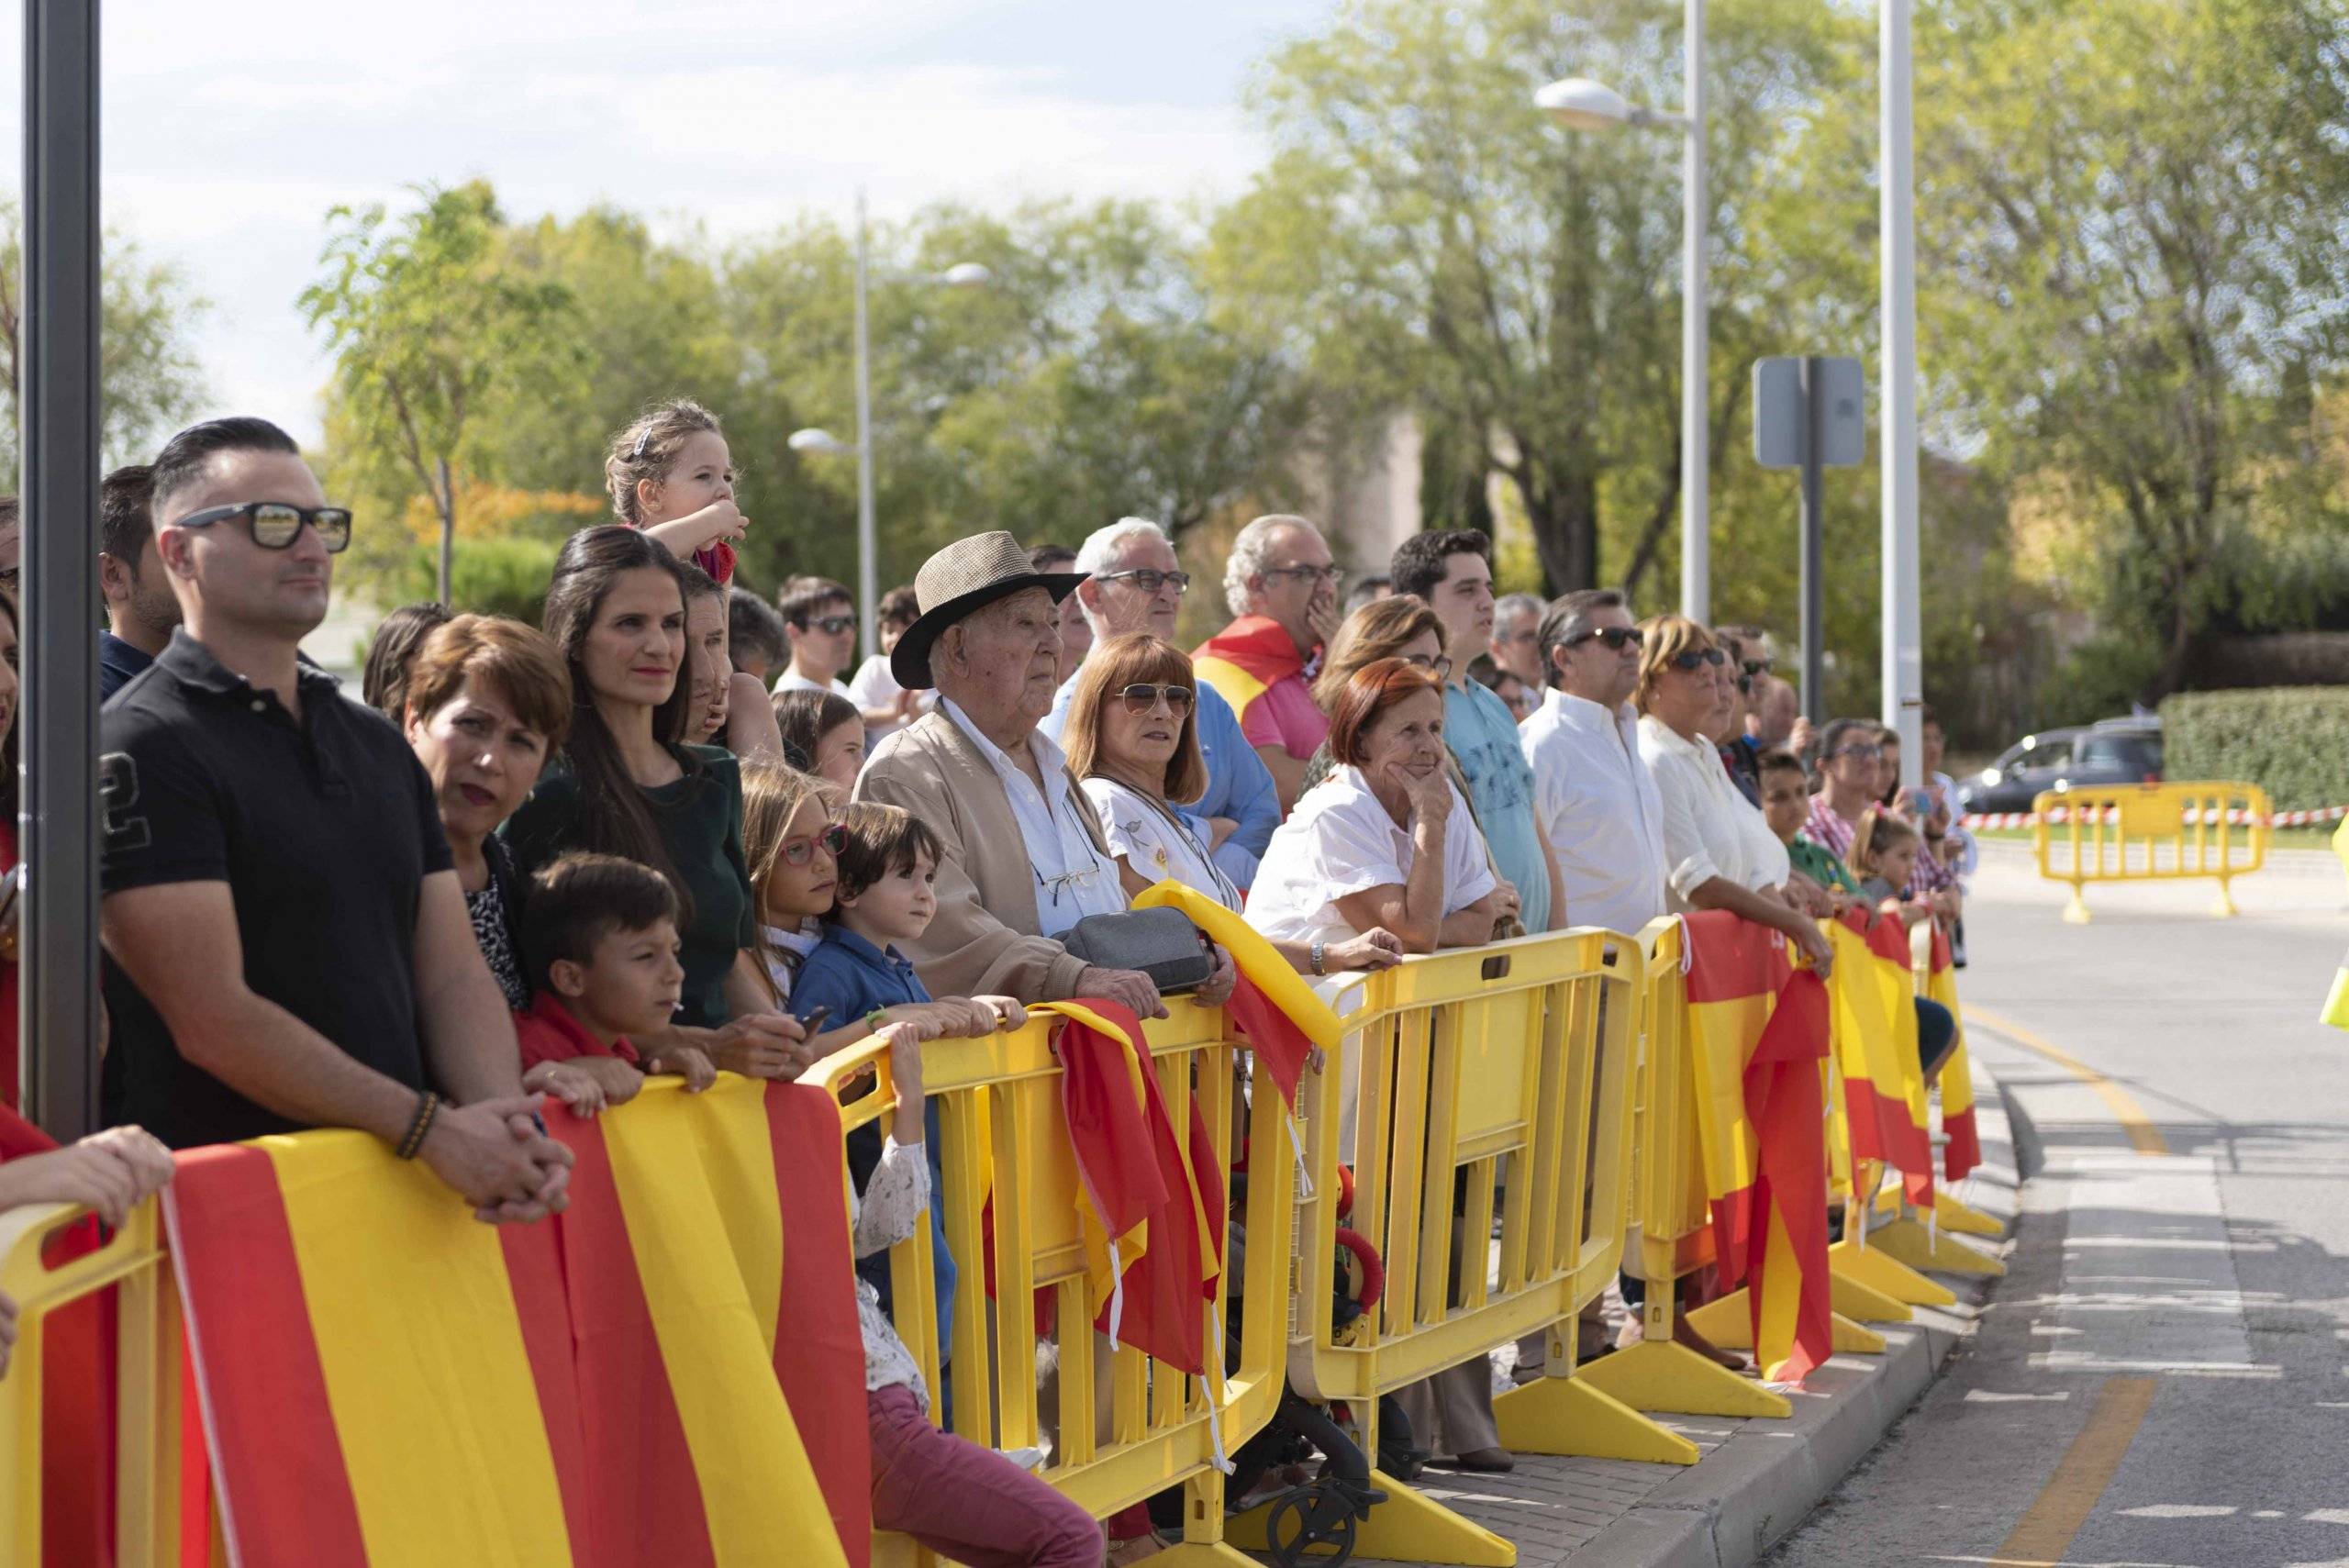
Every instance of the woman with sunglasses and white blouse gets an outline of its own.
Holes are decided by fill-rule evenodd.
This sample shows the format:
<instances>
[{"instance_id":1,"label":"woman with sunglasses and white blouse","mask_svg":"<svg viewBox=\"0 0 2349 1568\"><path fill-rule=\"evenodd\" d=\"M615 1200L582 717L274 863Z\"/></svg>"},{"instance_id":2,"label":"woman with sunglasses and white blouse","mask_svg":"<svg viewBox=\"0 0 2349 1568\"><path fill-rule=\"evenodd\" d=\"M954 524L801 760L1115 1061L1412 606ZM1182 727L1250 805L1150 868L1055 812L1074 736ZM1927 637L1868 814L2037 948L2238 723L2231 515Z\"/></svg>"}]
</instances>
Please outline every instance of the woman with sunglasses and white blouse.
<instances>
[{"instance_id":1,"label":"woman with sunglasses and white blouse","mask_svg":"<svg viewBox=\"0 0 2349 1568\"><path fill-rule=\"evenodd\" d=\"M1640 670L1634 697L1640 712L1639 742L1661 801L1670 903L1674 911L1720 908L1783 932L1825 973L1831 962L1831 950L1815 922L1787 895L1793 871L1787 853L1759 810L1739 793L1705 728L1719 712L1728 656L1708 629L1678 615L1663 615L1641 622Z\"/></svg>"},{"instance_id":2,"label":"woman with sunglasses and white blouse","mask_svg":"<svg viewBox=\"0 0 2349 1568\"><path fill-rule=\"evenodd\" d=\"M1206 790L1207 773L1195 726L1196 682L1190 658L1177 648L1147 634L1129 634L1099 643L1078 672L1063 737L1072 767L1099 819L1129 898L1170 877L1239 912L1241 895L1176 806L1195 803ZM1402 943L1381 927L1330 944L1324 960L1339 970L1375 970L1397 962ZM1309 942L1277 940L1273 945L1302 973L1310 968Z\"/></svg>"}]
</instances>

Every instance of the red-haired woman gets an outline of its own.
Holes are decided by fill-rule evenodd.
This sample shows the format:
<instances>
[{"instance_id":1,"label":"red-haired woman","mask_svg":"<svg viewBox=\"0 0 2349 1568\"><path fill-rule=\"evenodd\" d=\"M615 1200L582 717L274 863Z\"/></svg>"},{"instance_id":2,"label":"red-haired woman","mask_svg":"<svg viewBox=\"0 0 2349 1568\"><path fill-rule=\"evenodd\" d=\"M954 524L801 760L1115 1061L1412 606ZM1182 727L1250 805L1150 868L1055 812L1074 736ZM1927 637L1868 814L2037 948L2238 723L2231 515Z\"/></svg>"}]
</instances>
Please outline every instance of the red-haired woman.
<instances>
[{"instance_id":1,"label":"red-haired woman","mask_svg":"<svg viewBox=\"0 0 2349 1568\"><path fill-rule=\"evenodd\" d=\"M1513 895L1497 884L1472 814L1447 777L1442 690L1432 673L1391 657L1357 671L1332 706L1329 745L1336 765L1325 782L1304 795L1268 845L1246 908L1250 922L1272 940L1305 941L1311 971L1324 972L1329 946L1380 927L1396 934L1408 953L1488 941L1497 917L1513 912Z\"/></svg>"}]
</instances>

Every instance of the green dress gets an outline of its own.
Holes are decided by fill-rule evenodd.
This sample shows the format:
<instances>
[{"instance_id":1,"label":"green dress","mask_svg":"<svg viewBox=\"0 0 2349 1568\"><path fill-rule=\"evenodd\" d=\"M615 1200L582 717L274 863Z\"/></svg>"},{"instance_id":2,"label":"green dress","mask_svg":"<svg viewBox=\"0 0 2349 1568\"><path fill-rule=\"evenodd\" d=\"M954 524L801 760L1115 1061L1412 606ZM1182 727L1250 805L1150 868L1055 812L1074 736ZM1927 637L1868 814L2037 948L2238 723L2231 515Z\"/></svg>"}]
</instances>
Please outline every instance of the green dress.
<instances>
[{"instance_id":1,"label":"green dress","mask_svg":"<svg viewBox=\"0 0 2349 1568\"><path fill-rule=\"evenodd\" d=\"M717 1028L731 1017L723 986L740 951L754 944L754 909L742 842L742 795L738 760L721 748L673 745L685 776L665 785L643 791L690 909L680 958L685 975L675 1022L691 1027ZM581 790L567 760L559 756L500 831L522 876L528 878L566 851L589 848L581 819Z\"/></svg>"}]
</instances>

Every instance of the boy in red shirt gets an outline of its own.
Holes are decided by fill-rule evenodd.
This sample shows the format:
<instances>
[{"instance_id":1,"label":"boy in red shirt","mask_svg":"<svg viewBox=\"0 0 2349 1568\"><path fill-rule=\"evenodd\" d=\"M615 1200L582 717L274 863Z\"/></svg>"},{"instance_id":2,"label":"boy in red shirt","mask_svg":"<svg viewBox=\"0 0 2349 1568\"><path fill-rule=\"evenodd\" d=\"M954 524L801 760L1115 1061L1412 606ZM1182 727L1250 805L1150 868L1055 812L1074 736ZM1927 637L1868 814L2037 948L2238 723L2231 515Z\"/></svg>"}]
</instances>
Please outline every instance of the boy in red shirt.
<instances>
[{"instance_id":1,"label":"boy in red shirt","mask_svg":"<svg viewBox=\"0 0 2349 1568\"><path fill-rule=\"evenodd\" d=\"M648 1073L681 1073L689 1091L699 1092L715 1081L716 1070L706 1053L690 1046L667 1047L660 1056L642 1060L627 1037L663 1030L677 1006L685 972L679 961L678 899L668 879L645 865L616 856L581 852L562 856L534 877L520 925L524 959L534 987L533 1005L515 1016L526 1089L550 1092L580 1116L632 1099Z\"/></svg>"}]
</instances>

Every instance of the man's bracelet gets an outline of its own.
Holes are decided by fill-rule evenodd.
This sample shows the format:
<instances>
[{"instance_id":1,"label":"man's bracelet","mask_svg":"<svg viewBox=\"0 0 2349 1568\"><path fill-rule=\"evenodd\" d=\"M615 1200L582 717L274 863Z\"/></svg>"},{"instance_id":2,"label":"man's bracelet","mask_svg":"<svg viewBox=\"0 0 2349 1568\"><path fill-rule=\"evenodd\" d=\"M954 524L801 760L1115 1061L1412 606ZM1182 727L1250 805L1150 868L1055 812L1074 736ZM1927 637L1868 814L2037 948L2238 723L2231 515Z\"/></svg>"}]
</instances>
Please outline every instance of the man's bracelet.
<instances>
[{"instance_id":1,"label":"man's bracelet","mask_svg":"<svg viewBox=\"0 0 2349 1568\"><path fill-rule=\"evenodd\" d=\"M436 1117L440 1099L437 1093L425 1091L420 1094L417 1111L406 1133L395 1149L395 1157L404 1161L415 1158L421 1147Z\"/></svg>"},{"instance_id":2,"label":"man's bracelet","mask_svg":"<svg viewBox=\"0 0 2349 1568\"><path fill-rule=\"evenodd\" d=\"M1317 940L1311 942L1309 949L1309 957L1311 972L1318 976L1326 974L1325 963L1326 943L1322 940Z\"/></svg>"}]
</instances>

